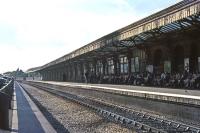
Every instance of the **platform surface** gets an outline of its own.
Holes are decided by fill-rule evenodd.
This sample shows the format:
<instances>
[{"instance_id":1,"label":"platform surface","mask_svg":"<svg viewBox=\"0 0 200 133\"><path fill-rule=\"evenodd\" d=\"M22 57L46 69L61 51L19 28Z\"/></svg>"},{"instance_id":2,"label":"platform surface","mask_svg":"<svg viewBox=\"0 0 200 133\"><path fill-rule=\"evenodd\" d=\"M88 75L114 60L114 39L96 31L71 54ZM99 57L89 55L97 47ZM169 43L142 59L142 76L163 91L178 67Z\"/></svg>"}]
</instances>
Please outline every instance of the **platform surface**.
<instances>
[{"instance_id":1,"label":"platform surface","mask_svg":"<svg viewBox=\"0 0 200 133\"><path fill-rule=\"evenodd\" d=\"M56 131L54 129L46 119L43 115L38 108L23 89L17 82L15 82L14 89L15 90L14 101L13 115L12 122L12 127L11 132L14 133L56 133Z\"/></svg>"},{"instance_id":2,"label":"platform surface","mask_svg":"<svg viewBox=\"0 0 200 133\"><path fill-rule=\"evenodd\" d=\"M182 95L193 96L200 96L200 90L189 89L181 88L176 89L174 88L169 88L153 87L140 86L126 85L119 85L103 84L92 84L80 83L68 82L64 82L48 81L32 81L35 82L39 82L51 84L67 86L75 86L80 87L78 86L88 87L86 86L91 87L103 88L114 89L114 88L117 89L130 90L143 92L143 91L148 93L149 92L159 93L168 94Z\"/></svg>"}]
</instances>

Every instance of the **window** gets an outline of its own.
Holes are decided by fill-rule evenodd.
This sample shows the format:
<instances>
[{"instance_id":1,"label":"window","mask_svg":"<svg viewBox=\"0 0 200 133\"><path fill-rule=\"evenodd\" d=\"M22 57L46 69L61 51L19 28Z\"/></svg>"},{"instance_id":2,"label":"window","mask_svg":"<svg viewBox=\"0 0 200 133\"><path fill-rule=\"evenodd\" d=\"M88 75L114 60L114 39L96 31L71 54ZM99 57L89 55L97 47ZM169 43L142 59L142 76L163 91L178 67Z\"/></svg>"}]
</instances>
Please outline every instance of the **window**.
<instances>
[{"instance_id":1,"label":"window","mask_svg":"<svg viewBox=\"0 0 200 133\"><path fill-rule=\"evenodd\" d=\"M89 64L90 72L94 72L94 67L92 63Z\"/></svg>"},{"instance_id":2,"label":"window","mask_svg":"<svg viewBox=\"0 0 200 133\"><path fill-rule=\"evenodd\" d=\"M128 73L128 61L127 57L123 56L125 57L120 57L120 73L124 74L122 73Z\"/></svg>"},{"instance_id":3,"label":"window","mask_svg":"<svg viewBox=\"0 0 200 133\"><path fill-rule=\"evenodd\" d=\"M114 63L113 59L109 59L108 62L108 74L114 74Z\"/></svg>"},{"instance_id":4,"label":"window","mask_svg":"<svg viewBox=\"0 0 200 133\"><path fill-rule=\"evenodd\" d=\"M103 65L101 61L97 61L96 70L97 74L103 74Z\"/></svg>"},{"instance_id":5,"label":"window","mask_svg":"<svg viewBox=\"0 0 200 133\"><path fill-rule=\"evenodd\" d=\"M133 72L139 72L140 68L139 61L139 57L134 57L136 58L131 58L131 72L135 73Z\"/></svg>"},{"instance_id":6,"label":"window","mask_svg":"<svg viewBox=\"0 0 200 133\"><path fill-rule=\"evenodd\" d=\"M105 69L104 72L106 76L108 73L108 66L109 65L105 64Z\"/></svg>"}]
</instances>

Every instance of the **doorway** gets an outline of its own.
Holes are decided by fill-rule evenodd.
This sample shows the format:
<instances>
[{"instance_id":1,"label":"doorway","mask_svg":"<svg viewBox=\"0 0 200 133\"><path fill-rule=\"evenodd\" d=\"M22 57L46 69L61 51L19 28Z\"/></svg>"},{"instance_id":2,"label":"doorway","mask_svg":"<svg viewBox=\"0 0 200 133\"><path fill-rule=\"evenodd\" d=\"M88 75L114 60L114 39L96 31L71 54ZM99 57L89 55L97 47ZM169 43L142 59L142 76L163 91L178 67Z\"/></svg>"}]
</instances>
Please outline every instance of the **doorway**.
<instances>
[{"instance_id":1,"label":"doorway","mask_svg":"<svg viewBox=\"0 0 200 133\"><path fill-rule=\"evenodd\" d=\"M184 50L183 46L179 45L177 45L174 50L174 55L173 68L173 72L179 72L180 73L184 71Z\"/></svg>"}]
</instances>

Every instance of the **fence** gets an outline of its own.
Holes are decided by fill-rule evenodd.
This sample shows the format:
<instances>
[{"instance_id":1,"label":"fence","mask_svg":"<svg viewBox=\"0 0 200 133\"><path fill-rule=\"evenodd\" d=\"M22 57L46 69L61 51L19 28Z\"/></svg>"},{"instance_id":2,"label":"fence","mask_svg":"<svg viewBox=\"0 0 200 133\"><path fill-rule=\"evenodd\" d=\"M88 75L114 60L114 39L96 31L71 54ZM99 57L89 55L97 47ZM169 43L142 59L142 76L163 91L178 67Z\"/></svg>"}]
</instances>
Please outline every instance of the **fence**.
<instances>
[{"instance_id":1,"label":"fence","mask_svg":"<svg viewBox=\"0 0 200 133\"><path fill-rule=\"evenodd\" d=\"M14 90L14 80L10 80L9 83L0 89L0 129L9 130L9 109L11 109L12 103L12 98Z\"/></svg>"}]
</instances>

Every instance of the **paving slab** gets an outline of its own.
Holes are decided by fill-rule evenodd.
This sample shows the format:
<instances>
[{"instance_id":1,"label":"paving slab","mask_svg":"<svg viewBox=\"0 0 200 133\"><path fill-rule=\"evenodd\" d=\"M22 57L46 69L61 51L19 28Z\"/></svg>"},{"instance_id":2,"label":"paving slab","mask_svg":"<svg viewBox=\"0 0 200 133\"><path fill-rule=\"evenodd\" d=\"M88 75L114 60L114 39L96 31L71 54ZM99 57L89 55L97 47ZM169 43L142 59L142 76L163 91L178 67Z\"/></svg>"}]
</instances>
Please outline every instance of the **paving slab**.
<instances>
[{"instance_id":1,"label":"paving slab","mask_svg":"<svg viewBox=\"0 0 200 133\"><path fill-rule=\"evenodd\" d=\"M54 129L46 119L35 104L30 98L26 92L23 89L17 82L15 82L14 87L15 92L14 99L13 115L12 122L12 127L11 132L14 133L56 133L56 131Z\"/></svg>"}]
</instances>

